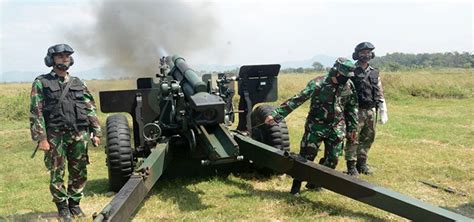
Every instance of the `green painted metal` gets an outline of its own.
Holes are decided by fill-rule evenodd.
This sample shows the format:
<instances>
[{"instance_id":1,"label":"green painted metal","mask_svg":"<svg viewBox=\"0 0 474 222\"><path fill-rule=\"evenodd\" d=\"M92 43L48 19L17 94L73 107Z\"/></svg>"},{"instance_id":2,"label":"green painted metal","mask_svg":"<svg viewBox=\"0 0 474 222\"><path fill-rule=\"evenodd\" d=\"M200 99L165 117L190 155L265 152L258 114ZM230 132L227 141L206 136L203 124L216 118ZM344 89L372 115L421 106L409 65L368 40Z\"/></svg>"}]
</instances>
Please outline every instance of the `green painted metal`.
<instances>
[{"instance_id":1,"label":"green painted metal","mask_svg":"<svg viewBox=\"0 0 474 222\"><path fill-rule=\"evenodd\" d=\"M145 160L140 167L134 171L141 174L145 178L144 183L145 186L149 191L161 176L171 160L170 155L167 155L168 151L168 145L164 143L163 144L159 144Z\"/></svg>"},{"instance_id":2,"label":"green painted metal","mask_svg":"<svg viewBox=\"0 0 474 222\"><path fill-rule=\"evenodd\" d=\"M203 141L204 149L207 149L209 154L209 159L212 161L223 159L235 159L239 154L238 145L230 134L227 128L222 124L218 124L217 126L207 126L207 127L200 125L198 133L199 141Z\"/></svg>"},{"instance_id":3,"label":"green painted metal","mask_svg":"<svg viewBox=\"0 0 474 222\"><path fill-rule=\"evenodd\" d=\"M127 221L130 216L135 212L137 208L160 177L170 161L171 157L167 155L168 149L168 144L159 144L152 152L150 155L136 171L118 193L114 197L110 203L98 214L95 214L94 222L105 221L117 222L122 221Z\"/></svg>"},{"instance_id":4,"label":"green painted metal","mask_svg":"<svg viewBox=\"0 0 474 222\"><path fill-rule=\"evenodd\" d=\"M439 207L429 204L385 188L379 187L357 178L342 173L337 171L304 159L297 155L287 153L264 144L242 135L236 135L235 138L244 157L260 164L264 166L287 174L300 180L307 181L353 199L406 218L417 221L473 221L471 219Z\"/></svg>"}]
</instances>

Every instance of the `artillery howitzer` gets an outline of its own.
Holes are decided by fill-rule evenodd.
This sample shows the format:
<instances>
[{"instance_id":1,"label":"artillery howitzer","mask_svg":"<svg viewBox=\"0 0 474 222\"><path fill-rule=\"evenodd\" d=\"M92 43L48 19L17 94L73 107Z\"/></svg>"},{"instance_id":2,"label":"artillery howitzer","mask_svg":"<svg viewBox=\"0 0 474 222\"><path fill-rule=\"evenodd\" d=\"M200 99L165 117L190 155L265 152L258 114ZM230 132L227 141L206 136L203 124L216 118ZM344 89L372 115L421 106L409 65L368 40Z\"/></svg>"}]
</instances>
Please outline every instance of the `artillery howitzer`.
<instances>
[{"instance_id":1,"label":"artillery howitzer","mask_svg":"<svg viewBox=\"0 0 474 222\"><path fill-rule=\"evenodd\" d=\"M234 81L238 81L240 98L246 100L249 112L258 103L277 100L277 78L280 65L241 66L238 78L219 75L217 79L218 90L212 89L212 76L204 75L202 81L180 56L161 58L162 65L156 78L138 78L136 90L110 91L100 92L101 108L103 113L120 112L129 113L133 119L133 146L127 119L124 115L115 115L107 117L107 144L106 151L110 190L118 192L110 203L99 213L94 214L94 221L119 221L126 220L132 215L151 189L160 178L233 172L254 169L284 173L303 181L307 181L353 199L412 220L443 221L470 220L469 218L369 183L315 163L289 152L288 131L284 122L269 126L261 123L273 108L266 105L259 106L245 117L250 135L231 130L227 127L233 122L234 116L232 101Z\"/></svg>"}]
</instances>

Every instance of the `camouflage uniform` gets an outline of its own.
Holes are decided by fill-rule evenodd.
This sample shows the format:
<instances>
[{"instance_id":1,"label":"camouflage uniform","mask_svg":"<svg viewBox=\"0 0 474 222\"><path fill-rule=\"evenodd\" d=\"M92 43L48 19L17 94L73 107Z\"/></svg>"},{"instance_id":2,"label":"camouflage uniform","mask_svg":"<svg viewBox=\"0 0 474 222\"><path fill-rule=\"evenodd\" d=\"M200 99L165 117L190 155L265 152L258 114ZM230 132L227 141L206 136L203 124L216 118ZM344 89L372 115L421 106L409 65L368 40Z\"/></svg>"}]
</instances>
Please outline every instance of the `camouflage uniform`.
<instances>
[{"instance_id":1,"label":"camouflage uniform","mask_svg":"<svg viewBox=\"0 0 474 222\"><path fill-rule=\"evenodd\" d=\"M358 162L367 160L368 156L368 153L375 138L376 115L376 111L375 107L378 107L385 103L382 86L378 73L379 72L370 65L364 70L357 61L356 65L357 67L355 72L358 73L354 78L364 79L365 77L372 85L372 87L370 96L374 102L370 104L364 103L359 97L359 111L358 115L359 123L357 131L358 131L358 138L354 141L348 141L345 151L345 159L348 161L353 161L357 160ZM358 93L364 89L357 89ZM368 75L371 73L377 73L374 75Z\"/></svg>"},{"instance_id":2,"label":"camouflage uniform","mask_svg":"<svg viewBox=\"0 0 474 222\"><path fill-rule=\"evenodd\" d=\"M96 136L100 136L101 132L100 125L96 113L96 109L94 100L86 85L76 77L72 77L68 74L65 78L59 76L52 71L51 73L39 76L32 84L30 111L30 126L32 138L35 141L47 139L50 145L50 150L45 152L44 161L47 168L50 172L50 190L53 197L53 202L60 203L70 198L78 202L83 196L83 189L86 183L87 177L87 171L86 166L89 162L88 160L87 147L91 132ZM41 80L46 76L54 81L58 81L62 91L67 83L74 78L82 84L83 88L83 96L78 99L84 102L87 117L88 127L74 127L66 125L51 127L45 114L46 98L45 89ZM68 186L66 190L63 178L65 173L66 161L68 169ZM57 109L64 109L62 103ZM73 96L70 91L66 96Z\"/></svg>"},{"instance_id":3,"label":"camouflage uniform","mask_svg":"<svg viewBox=\"0 0 474 222\"><path fill-rule=\"evenodd\" d=\"M311 97L310 110L305 123L305 131L301 142L300 155L309 160L313 161L322 142L326 143L324 156L321 160L320 163L331 168L335 168L338 162L338 158L342 153L343 145L343 141L347 132L352 132L356 130L358 122L357 115L357 108L358 104L354 85L350 80L345 84L334 84L331 79L331 74L318 77L310 81L302 91L285 102L279 107L273 111L272 115L276 120L284 118Z\"/></svg>"},{"instance_id":4,"label":"camouflage uniform","mask_svg":"<svg viewBox=\"0 0 474 222\"><path fill-rule=\"evenodd\" d=\"M347 161L361 159L367 159L367 154L375 138L375 113L374 109L369 109L359 108L358 117L359 121L358 130L357 128L358 137L356 141L352 142L348 141L347 145L345 148L345 158Z\"/></svg>"}]
</instances>

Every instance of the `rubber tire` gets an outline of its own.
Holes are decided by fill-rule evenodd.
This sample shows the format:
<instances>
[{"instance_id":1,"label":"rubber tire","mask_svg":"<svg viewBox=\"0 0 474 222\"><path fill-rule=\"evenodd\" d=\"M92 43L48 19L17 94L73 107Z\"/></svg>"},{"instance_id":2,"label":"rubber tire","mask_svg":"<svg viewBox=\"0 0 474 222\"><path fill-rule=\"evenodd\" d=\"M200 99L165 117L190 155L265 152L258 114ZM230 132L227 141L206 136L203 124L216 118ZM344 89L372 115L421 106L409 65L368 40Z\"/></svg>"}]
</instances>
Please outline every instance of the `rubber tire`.
<instances>
[{"instance_id":1,"label":"rubber tire","mask_svg":"<svg viewBox=\"0 0 474 222\"><path fill-rule=\"evenodd\" d=\"M252 129L252 138L258 141L281 150L288 151L290 150L289 130L286 124L285 120L283 120L279 123L277 123L270 125L265 124L261 125L264 122L266 116L270 115L275 109L273 106L264 104L259 106L255 108L251 115L251 121L252 127L259 125L258 127Z\"/></svg>"},{"instance_id":2,"label":"rubber tire","mask_svg":"<svg viewBox=\"0 0 474 222\"><path fill-rule=\"evenodd\" d=\"M281 150L289 152L290 148L289 133L288 128L285 121L283 120L278 123L275 123L271 125L266 124L262 124L267 116L271 114L275 108L274 106L264 104L259 106L254 109L251 115L251 121L252 127L252 138L258 141ZM276 174L276 172L269 168L262 166L258 163L254 163L254 167L259 174L265 177L270 177Z\"/></svg>"},{"instance_id":3,"label":"rubber tire","mask_svg":"<svg viewBox=\"0 0 474 222\"><path fill-rule=\"evenodd\" d=\"M123 187L130 177L134 169L134 165L133 150L131 144L131 139L130 130L127 119L124 115L116 114L108 117L106 122L107 134L107 141L105 153L107 158L106 161L108 169L109 187L110 191L118 192Z\"/></svg>"}]
</instances>

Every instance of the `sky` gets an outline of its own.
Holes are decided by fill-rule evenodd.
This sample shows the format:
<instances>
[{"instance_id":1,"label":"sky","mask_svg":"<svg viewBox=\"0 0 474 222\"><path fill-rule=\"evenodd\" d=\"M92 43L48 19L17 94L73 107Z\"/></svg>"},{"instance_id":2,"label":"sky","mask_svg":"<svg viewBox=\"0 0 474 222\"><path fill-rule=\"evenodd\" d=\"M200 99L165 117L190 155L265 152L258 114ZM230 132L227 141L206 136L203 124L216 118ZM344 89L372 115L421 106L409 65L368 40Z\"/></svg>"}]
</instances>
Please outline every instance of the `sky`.
<instances>
[{"instance_id":1,"label":"sky","mask_svg":"<svg viewBox=\"0 0 474 222\"><path fill-rule=\"evenodd\" d=\"M58 43L69 43L75 50L74 56L75 62L74 69L78 71L107 66L124 64L124 59L133 64L150 64L150 58L164 54L180 54L193 64L236 64L277 63L288 61L308 59L317 54L350 57L356 44L366 40L374 44L376 56L395 52L414 53L453 52L474 52L473 19L474 4L470 1L459 0L443 1L424 0L412 1L402 0L370 1L366 0L350 1L261 0L181 1L156 1L152 4L140 6L142 1L38 0L0 0L1 15L0 50L0 73L11 71L43 71L50 70L42 63L48 47ZM144 48L152 52L143 52Z\"/></svg>"}]
</instances>

